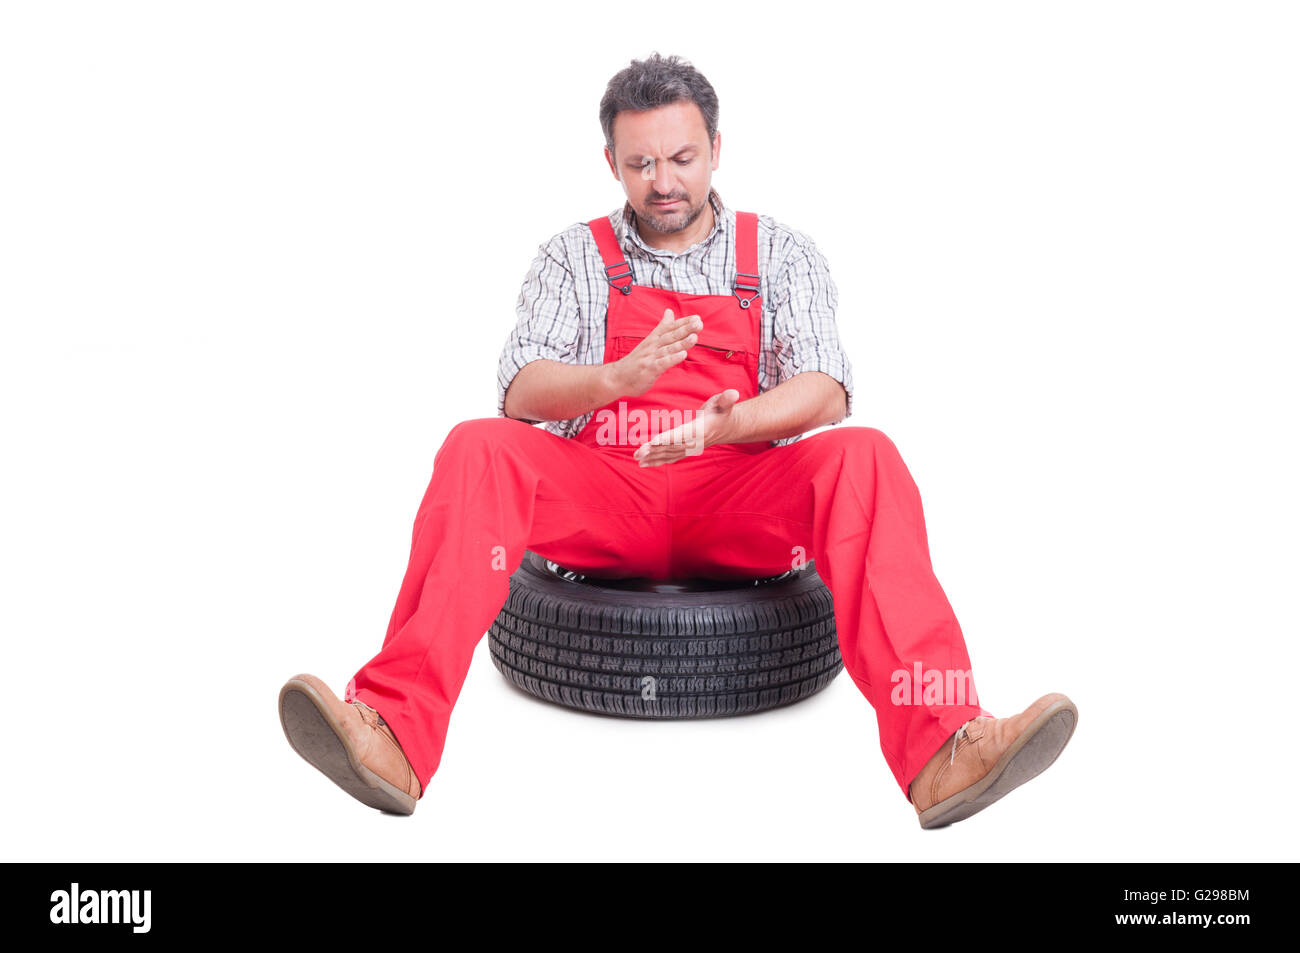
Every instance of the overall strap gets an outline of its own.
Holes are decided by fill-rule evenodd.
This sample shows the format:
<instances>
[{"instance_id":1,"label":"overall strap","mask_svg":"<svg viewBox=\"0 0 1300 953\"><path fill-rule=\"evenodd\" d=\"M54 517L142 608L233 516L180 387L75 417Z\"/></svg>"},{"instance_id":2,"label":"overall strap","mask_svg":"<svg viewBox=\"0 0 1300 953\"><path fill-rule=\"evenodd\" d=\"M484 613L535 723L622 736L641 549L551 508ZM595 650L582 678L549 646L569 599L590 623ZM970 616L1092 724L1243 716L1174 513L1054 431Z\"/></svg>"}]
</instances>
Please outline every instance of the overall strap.
<instances>
[{"instance_id":1,"label":"overall strap","mask_svg":"<svg viewBox=\"0 0 1300 953\"><path fill-rule=\"evenodd\" d=\"M748 308L753 301L759 297L760 283L758 258L757 213L736 211L736 274L733 284L733 294L737 296L742 308ZM630 294L633 281L632 271L626 260L608 217L604 216L587 222L605 265L606 278L609 284L624 294Z\"/></svg>"},{"instance_id":2,"label":"overall strap","mask_svg":"<svg viewBox=\"0 0 1300 953\"><path fill-rule=\"evenodd\" d=\"M733 285L733 294L737 297L742 308L748 308L753 301L759 297L760 281L758 257L757 213L736 211L736 266L737 272Z\"/></svg>"},{"instance_id":3,"label":"overall strap","mask_svg":"<svg viewBox=\"0 0 1300 953\"><path fill-rule=\"evenodd\" d=\"M592 233L601 256L605 264L605 272L608 283L625 295L630 294L633 281L632 271L624 256L608 216L603 216L587 223Z\"/></svg>"}]
</instances>

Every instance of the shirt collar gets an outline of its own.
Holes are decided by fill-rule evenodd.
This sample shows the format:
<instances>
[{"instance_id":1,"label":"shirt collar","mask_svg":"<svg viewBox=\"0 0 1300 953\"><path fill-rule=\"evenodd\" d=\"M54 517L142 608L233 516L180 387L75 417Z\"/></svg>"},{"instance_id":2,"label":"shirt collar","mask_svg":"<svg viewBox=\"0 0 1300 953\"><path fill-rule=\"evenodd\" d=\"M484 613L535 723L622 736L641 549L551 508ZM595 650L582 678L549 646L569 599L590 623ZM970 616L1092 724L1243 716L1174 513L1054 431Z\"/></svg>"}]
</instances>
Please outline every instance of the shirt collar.
<instances>
[{"instance_id":1,"label":"shirt collar","mask_svg":"<svg viewBox=\"0 0 1300 953\"><path fill-rule=\"evenodd\" d=\"M644 242L635 226L635 213L629 201L625 203L622 214L623 236L624 242L630 242L651 255L670 255L675 253L663 249L651 247ZM724 227L726 220L725 207L716 190L711 187L708 198L714 213L714 224L709 234L694 245L678 254L684 254L709 243Z\"/></svg>"}]
</instances>

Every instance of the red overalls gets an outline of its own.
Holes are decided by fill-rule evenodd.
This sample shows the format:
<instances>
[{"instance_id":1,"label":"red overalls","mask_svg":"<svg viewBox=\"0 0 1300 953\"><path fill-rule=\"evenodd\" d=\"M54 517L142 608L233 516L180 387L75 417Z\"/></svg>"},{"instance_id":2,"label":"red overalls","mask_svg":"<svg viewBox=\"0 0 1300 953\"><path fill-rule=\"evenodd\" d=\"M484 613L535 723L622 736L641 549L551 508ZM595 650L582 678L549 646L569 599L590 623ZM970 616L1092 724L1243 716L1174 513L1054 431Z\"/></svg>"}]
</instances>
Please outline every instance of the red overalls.
<instances>
[{"instance_id":1,"label":"red overalls","mask_svg":"<svg viewBox=\"0 0 1300 953\"><path fill-rule=\"evenodd\" d=\"M675 318L698 313L704 325L684 361L664 372L644 395L617 399L598 411L572 440L508 417L470 419L455 425L435 456L433 473L415 518L409 562L380 652L358 671L345 694L377 709L396 734L424 789L439 765L452 712L477 645L506 602L508 581L528 549L569 569L596 576L755 578L779 574L810 558L831 592L844 667L875 709L882 751L902 791L946 739L967 719L988 713L968 694L963 705L921 690L934 671L948 683L971 668L960 627L932 571L919 493L895 446L879 429L839 425L778 448L764 442L712 446L702 453L659 466L641 467L631 455L643 442L694 414L709 397L732 387L746 400L759 395L760 319L756 215L736 212L737 267L731 295L683 294L635 284L608 217L589 222L610 284L604 362L624 357L672 309Z\"/></svg>"}]
</instances>

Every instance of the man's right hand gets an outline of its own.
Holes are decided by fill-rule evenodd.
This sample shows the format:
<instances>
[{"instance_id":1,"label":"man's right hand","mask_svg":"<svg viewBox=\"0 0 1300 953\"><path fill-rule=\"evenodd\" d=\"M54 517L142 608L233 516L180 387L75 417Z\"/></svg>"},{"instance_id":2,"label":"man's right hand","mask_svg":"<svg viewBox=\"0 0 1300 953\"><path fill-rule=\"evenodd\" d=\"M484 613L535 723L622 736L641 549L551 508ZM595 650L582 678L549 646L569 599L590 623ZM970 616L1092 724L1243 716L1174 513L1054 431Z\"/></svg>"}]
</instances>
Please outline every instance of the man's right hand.
<instances>
[{"instance_id":1,"label":"man's right hand","mask_svg":"<svg viewBox=\"0 0 1300 953\"><path fill-rule=\"evenodd\" d=\"M639 396L649 390L663 371L682 362L688 351L698 340L698 331L702 330L702 321L698 314L675 318L672 309L666 309L663 319L630 353L610 364L612 377L621 396Z\"/></svg>"}]
</instances>

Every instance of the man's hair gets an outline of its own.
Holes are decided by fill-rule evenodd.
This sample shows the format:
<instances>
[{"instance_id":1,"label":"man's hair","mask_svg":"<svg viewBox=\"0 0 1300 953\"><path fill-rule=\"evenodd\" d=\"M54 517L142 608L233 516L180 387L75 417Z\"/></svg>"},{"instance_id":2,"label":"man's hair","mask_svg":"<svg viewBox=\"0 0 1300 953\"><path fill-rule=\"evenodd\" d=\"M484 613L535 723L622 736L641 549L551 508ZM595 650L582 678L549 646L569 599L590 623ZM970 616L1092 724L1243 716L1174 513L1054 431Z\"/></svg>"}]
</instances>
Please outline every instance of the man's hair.
<instances>
[{"instance_id":1,"label":"man's hair","mask_svg":"<svg viewBox=\"0 0 1300 953\"><path fill-rule=\"evenodd\" d=\"M639 111L656 108L684 101L694 102L700 110L707 132L711 151L717 127L719 109L717 95L708 80L687 61L678 56L663 57L654 51L647 59L634 61L610 79L600 104L600 120L610 154L614 155L613 127L616 115L623 110Z\"/></svg>"}]
</instances>

